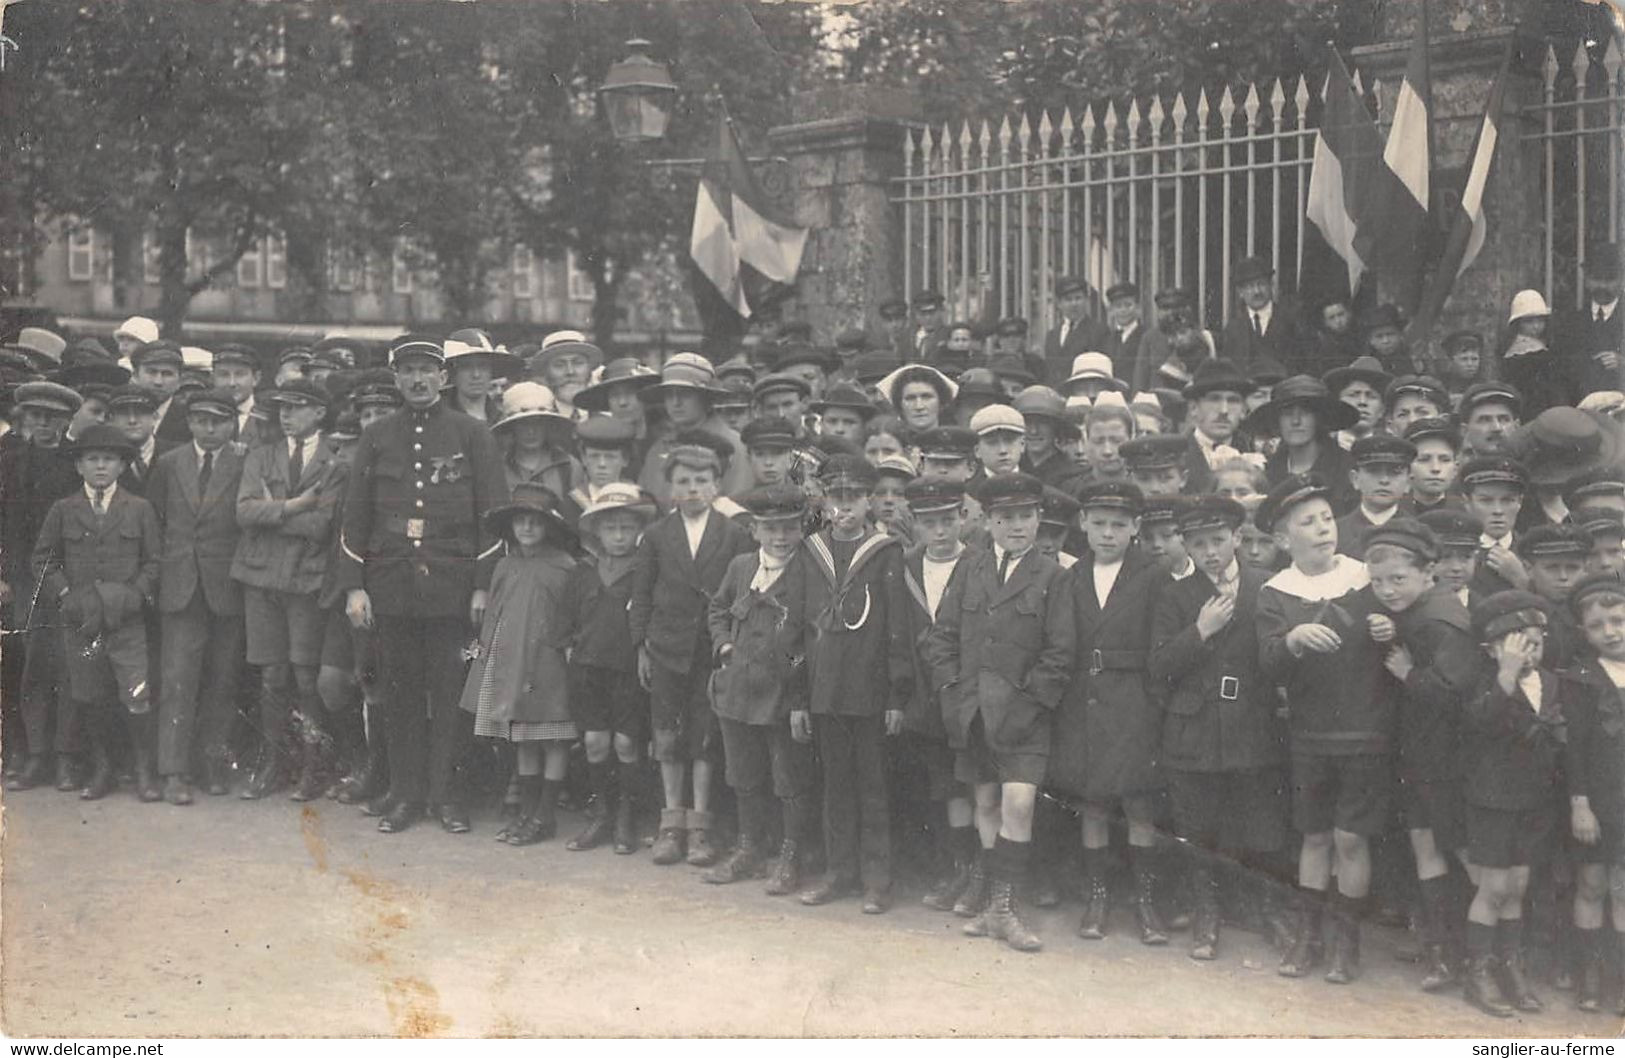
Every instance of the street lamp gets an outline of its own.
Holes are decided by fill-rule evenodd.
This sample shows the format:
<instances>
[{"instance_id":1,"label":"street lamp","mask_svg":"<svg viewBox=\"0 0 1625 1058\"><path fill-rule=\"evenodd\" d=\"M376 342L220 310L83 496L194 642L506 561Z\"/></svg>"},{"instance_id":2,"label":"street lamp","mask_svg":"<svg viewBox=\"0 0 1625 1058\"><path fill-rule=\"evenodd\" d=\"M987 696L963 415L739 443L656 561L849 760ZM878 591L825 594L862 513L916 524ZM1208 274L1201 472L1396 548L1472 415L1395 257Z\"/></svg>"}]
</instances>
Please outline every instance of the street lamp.
<instances>
[{"instance_id":1,"label":"street lamp","mask_svg":"<svg viewBox=\"0 0 1625 1058\"><path fill-rule=\"evenodd\" d=\"M632 144L657 141L664 137L678 90L666 66L648 55L652 43L643 39L632 39L625 43L631 54L609 68L604 85L599 88L615 139Z\"/></svg>"}]
</instances>

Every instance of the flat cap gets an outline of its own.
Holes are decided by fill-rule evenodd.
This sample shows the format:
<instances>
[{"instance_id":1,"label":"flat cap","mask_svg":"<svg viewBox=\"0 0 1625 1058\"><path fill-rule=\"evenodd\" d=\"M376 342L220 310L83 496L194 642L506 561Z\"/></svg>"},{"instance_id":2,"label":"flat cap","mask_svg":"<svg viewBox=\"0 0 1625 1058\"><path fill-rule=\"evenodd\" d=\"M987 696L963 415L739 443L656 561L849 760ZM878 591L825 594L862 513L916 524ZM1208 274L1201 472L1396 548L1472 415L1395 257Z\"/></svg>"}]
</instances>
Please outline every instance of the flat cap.
<instances>
[{"instance_id":1,"label":"flat cap","mask_svg":"<svg viewBox=\"0 0 1625 1058\"><path fill-rule=\"evenodd\" d=\"M1139 487L1130 482L1098 481L1085 486L1078 495L1081 508L1086 511L1092 508L1106 508L1119 510L1138 516L1145 506L1145 498Z\"/></svg>"},{"instance_id":2,"label":"flat cap","mask_svg":"<svg viewBox=\"0 0 1625 1058\"><path fill-rule=\"evenodd\" d=\"M1516 541L1515 549L1519 556L1533 559L1565 557L1584 558L1590 554L1592 545L1591 538L1585 530L1575 525L1547 525L1538 526L1526 532Z\"/></svg>"},{"instance_id":3,"label":"flat cap","mask_svg":"<svg viewBox=\"0 0 1625 1058\"><path fill-rule=\"evenodd\" d=\"M790 449L797 443L797 432L794 424L779 415L753 419L744 425L740 432L741 440L746 449Z\"/></svg>"},{"instance_id":4,"label":"flat cap","mask_svg":"<svg viewBox=\"0 0 1625 1058\"><path fill-rule=\"evenodd\" d=\"M768 393L787 391L796 393L804 400L810 396L811 388L805 380L797 376L786 373L775 372L759 379L753 384L752 393L754 398L759 399Z\"/></svg>"},{"instance_id":5,"label":"flat cap","mask_svg":"<svg viewBox=\"0 0 1625 1058\"><path fill-rule=\"evenodd\" d=\"M1373 434L1357 439L1350 447L1350 459L1356 467L1370 466L1390 466L1409 467L1416 455L1416 446L1410 441L1384 434Z\"/></svg>"},{"instance_id":6,"label":"flat cap","mask_svg":"<svg viewBox=\"0 0 1625 1058\"><path fill-rule=\"evenodd\" d=\"M1311 473L1289 475L1273 487L1259 505L1254 521L1258 528L1265 531L1271 531L1278 520L1287 515L1297 506L1314 499L1331 499L1331 489L1318 475Z\"/></svg>"},{"instance_id":7,"label":"flat cap","mask_svg":"<svg viewBox=\"0 0 1625 1058\"><path fill-rule=\"evenodd\" d=\"M819 480L826 492L841 490L869 492L879 479L875 469L864 457L857 455L837 454L829 457L819 469Z\"/></svg>"},{"instance_id":8,"label":"flat cap","mask_svg":"<svg viewBox=\"0 0 1625 1058\"><path fill-rule=\"evenodd\" d=\"M1473 605L1471 615L1474 630L1482 642L1488 642L1514 631L1530 627L1545 628L1548 623L1548 603L1538 595L1523 590L1508 590L1495 593Z\"/></svg>"},{"instance_id":9,"label":"flat cap","mask_svg":"<svg viewBox=\"0 0 1625 1058\"><path fill-rule=\"evenodd\" d=\"M961 509L964 498L963 485L939 478L928 479L916 478L906 485L904 491L905 502L914 514L935 513Z\"/></svg>"},{"instance_id":10,"label":"flat cap","mask_svg":"<svg viewBox=\"0 0 1625 1058\"><path fill-rule=\"evenodd\" d=\"M1185 458L1190 443L1187 437L1181 434L1142 435L1120 445L1120 454L1130 471L1164 469L1180 466Z\"/></svg>"},{"instance_id":11,"label":"flat cap","mask_svg":"<svg viewBox=\"0 0 1625 1058\"><path fill-rule=\"evenodd\" d=\"M1466 463L1459 472L1459 480L1463 490L1471 490L1474 486L1490 484L1512 485L1525 490L1528 486L1528 474L1522 464L1508 457L1491 455L1474 458Z\"/></svg>"},{"instance_id":12,"label":"flat cap","mask_svg":"<svg viewBox=\"0 0 1625 1058\"><path fill-rule=\"evenodd\" d=\"M978 410L971 418L969 427L978 437L997 432L1011 432L1025 434L1025 422L1021 413L1011 406L1004 404L991 404Z\"/></svg>"},{"instance_id":13,"label":"flat cap","mask_svg":"<svg viewBox=\"0 0 1625 1058\"><path fill-rule=\"evenodd\" d=\"M18 385L13 394L13 405L20 410L25 407L67 416L73 415L83 403L81 395L67 386L51 381L30 381Z\"/></svg>"},{"instance_id":14,"label":"flat cap","mask_svg":"<svg viewBox=\"0 0 1625 1058\"><path fill-rule=\"evenodd\" d=\"M758 521L770 521L789 520L799 522L806 514L808 505L805 492L801 488L786 484L776 484L754 488L741 497L740 504Z\"/></svg>"},{"instance_id":15,"label":"flat cap","mask_svg":"<svg viewBox=\"0 0 1625 1058\"><path fill-rule=\"evenodd\" d=\"M1213 529L1238 530L1246 519L1246 510L1242 504L1231 498L1210 494L1195 497L1177 514L1177 522L1181 532L1186 534Z\"/></svg>"},{"instance_id":16,"label":"flat cap","mask_svg":"<svg viewBox=\"0 0 1625 1058\"><path fill-rule=\"evenodd\" d=\"M1572 612L1578 617L1582 614L1585 603L1594 596L1607 595L1618 597L1625 597L1625 580L1618 571L1604 570L1589 574L1577 582L1571 590L1568 601Z\"/></svg>"},{"instance_id":17,"label":"flat cap","mask_svg":"<svg viewBox=\"0 0 1625 1058\"><path fill-rule=\"evenodd\" d=\"M1379 544L1399 547L1409 551L1430 562L1438 558L1440 542L1436 534L1424 523L1416 519L1405 517L1394 517L1384 524L1368 531L1364 539L1364 545L1367 552Z\"/></svg>"},{"instance_id":18,"label":"flat cap","mask_svg":"<svg viewBox=\"0 0 1625 1058\"><path fill-rule=\"evenodd\" d=\"M1417 520L1434 532L1441 548L1471 548L1476 550L1480 544L1483 531L1483 523L1477 516L1463 509L1444 507L1424 513Z\"/></svg>"},{"instance_id":19,"label":"flat cap","mask_svg":"<svg viewBox=\"0 0 1625 1058\"><path fill-rule=\"evenodd\" d=\"M1025 388L1013 399L1012 406L1025 417L1037 416L1055 420L1063 420L1066 416L1066 400L1055 390L1045 385L1033 385Z\"/></svg>"},{"instance_id":20,"label":"flat cap","mask_svg":"<svg viewBox=\"0 0 1625 1058\"><path fill-rule=\"evenodd\" d=\"M976 493L976 498L986 511L1022 508L1032 506L1041 506L1044 494L1044 485L1040 480L1029 474L1019 472L1011 474L988 477L982 482Z\"/></svg>"}]
</instances>

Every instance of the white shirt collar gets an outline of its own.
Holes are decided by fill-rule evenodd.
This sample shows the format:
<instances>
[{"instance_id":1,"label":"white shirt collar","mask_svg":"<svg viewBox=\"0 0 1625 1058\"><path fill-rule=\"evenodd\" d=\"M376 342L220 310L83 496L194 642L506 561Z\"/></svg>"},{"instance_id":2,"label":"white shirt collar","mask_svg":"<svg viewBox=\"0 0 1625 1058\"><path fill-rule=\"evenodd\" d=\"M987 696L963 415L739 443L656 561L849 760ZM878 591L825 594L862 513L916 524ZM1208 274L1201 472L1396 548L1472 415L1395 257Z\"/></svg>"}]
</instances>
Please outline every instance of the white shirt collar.
<instances>
[{"instance_id":1,"label":"white shirt collar","mask_svg":"<svg viewBox=\"0 0 1625 1058\"><path fill-rule=\"evenodd\" d=\"M1093 583L1095 587L1097 604L1104 606L1114 586L1123 565L1123 559L1119 558L1116 562L1108 563L1094 562L1092 568Z\"/></svg>"},{"instance_id":2,"label":"white shirt collar","mask_svg":"<svg viewBox=\"0 0 1625 1058\"><path fill-rule=\"evenodd\" d=\"M1371 523L1376 526L1384 525L1396 515L1398 511L1397 505L1382 512L1374 512L1362 503L1359 508L1362 515Z\"/></svg>"},{"instance_id":3,"label":"white shirt collar","mask_svg":"<svg viewBox=\"0 0 1625 1058\"><path fill-rule=\"evenodd\" d=\"M1487 549L1499 546L1511 549L1513 544L1513 534L1509 532L1502 537L1492 537L1485 533L1481 534L1480 547Z\"/></svg>"},{"instance_id":4,"label":"white shirt collar","mask_svg":"<svg viewBox=\"0 0 1625 1058\"><path fill-rule=\"evenodd\" d=\"M1601 668L1616 688L1625 689L1625 662L1598 657L1598 661Z\"/></svg>"},{"instance_id":5,"label":"white shirt collar","mask_svg":"<svg viewBox=\"0 0 1625 1058\"><path fill-rule=\"evenodd\" d=\"M1013 555L1010 566L1005 575L1005 581L1014 574L1021 560L1032 552L1032 546L1020 553ZM1002 563L1008 552L995 543L993 547L995 559L995 570Z\"/></svg>"},{"instance_id":6,"label":"white shirt collar","mask_svg":"<svg viewBox=\"0 0 1625 1058\"><path fill-rule=\"evenodd\" d=\"M1238 584L1240 567L1239 560L1233 558L1232 561L1216 581L1210 576L1209 578L1217 588L1223 589Z\"/></svg>"},{"instance_id":7,"label":"white shirt collar","mask_svg":"<svg viewBox=\"0 0 1625 1058\"><path fill-rule=\"evenodd\" d=\"M1274 304L1272 300L1259 310L1248 310L1249 316L1248 322L1250 327L1253 317L1257 316L1261 329L1267 331L1273 315Z\"/></svg>"},{"instance_id":8,"label":"white shirt collar","mask_svg":"<svg viewBox=\"0 0 1625 1058\"><path fill-rule=\"evenodd\" d=\"M200 464L208 453L194 440L192 446ZM221 449L216 449L215 452L218 453Z\"/></svg>"},{"instance_id":9,"label":"white shirt collar","mask_svg":"<svg viewBox=\"0 0 1625 1058\"><path fill-rule=\"evenodd\" d=\"M1607 302L1599 302L1594 300L1590 301L1590 314L1594 320L1598 309L1602 309L1604 321L1611 321L1619 302L1618 296Z\"/></svg>"},{"instance_id":10,"label":"white shirt collar","mask_svg":"<svg viewBox=\"0 0 1625 1058\"><path fill-rule=\"evenodd\" d=\"M139 457L144 466L150 466L152 464L156 448L156 435L155 433L148 436L141 448L139 453Z\"/></svg>"},{"instance_id":11,"label":"white shirt collar","mask_svg":"<svg viewBox=\"0 0 1625 1058\"><path fill-rule=\"evenodd\" d=\"M106 487L104 498L106 503L109 508L118 491L118 485L116 481ZM96 502L96 490L86 483L81 486L94 511Z\"/></svg>"}]
</instances>

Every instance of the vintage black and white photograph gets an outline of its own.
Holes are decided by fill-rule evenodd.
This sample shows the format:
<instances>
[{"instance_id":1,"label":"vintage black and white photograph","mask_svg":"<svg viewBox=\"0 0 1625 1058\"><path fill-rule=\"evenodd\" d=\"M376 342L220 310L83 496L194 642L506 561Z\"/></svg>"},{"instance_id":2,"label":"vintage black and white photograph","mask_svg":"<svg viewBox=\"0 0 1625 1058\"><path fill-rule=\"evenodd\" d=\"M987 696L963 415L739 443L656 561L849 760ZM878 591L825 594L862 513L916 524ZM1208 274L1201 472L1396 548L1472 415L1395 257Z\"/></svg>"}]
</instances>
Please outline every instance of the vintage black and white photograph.
<instances>
[{"instance_id":1,"label":"vintage black and white photograph","mask_svg":"<svg viewBox=\"0 0 1625 1058\"><path fill-rule=\"evenodd\" d=\"M15 1040L647 1038L1613 1038L1625 1027L1625 7L1593 0L0 0L0 1033Z\"/></svg>"}]
</instances>

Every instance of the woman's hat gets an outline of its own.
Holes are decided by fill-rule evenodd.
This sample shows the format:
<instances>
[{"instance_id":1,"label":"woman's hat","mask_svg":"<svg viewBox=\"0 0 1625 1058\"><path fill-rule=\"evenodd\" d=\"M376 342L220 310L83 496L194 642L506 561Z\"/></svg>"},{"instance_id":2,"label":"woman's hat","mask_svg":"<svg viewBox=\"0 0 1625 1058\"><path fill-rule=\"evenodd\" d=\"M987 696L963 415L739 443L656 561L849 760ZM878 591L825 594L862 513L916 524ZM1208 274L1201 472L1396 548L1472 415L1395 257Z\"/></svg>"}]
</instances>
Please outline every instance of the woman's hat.
<instances>
[{"instance_id":1,"label":"woman's hat","mask_svg":"<svg viewBox=\"0 0 1625 1058\"><path fill-rule=\"evenodd\" d=\"M502 429L520 421L535 420L558 422L573 425L573 420L559 411L556 397L550 388L540 383L527 381L514 383L505 389L501 401L501 415L492 427L493 431Z\"/></svg>"},{"instance_id":2,"label":"woman's hat","mask_svg":"<svg viewBox=\"0 0 1625 1058\"><path fill-rule=\"evenodd\" d=\"M944 409L960 393L960 386L935 367L928 365L915 363L903 365L876 382L876 388L885 399L895 407L899 406L899 400L903 386L911 382L924 382L934 387L938 392ZM1003 399L1003 390L997 390L998 398Z\"/></svg>"},{"instance_id":3,"label":"woman's hat","mask_svg":"<svg viewBox=\"0 0 1625 1058\"><path fill-rule=\"evenodd\" d=\"M599 516L616 511L627 511L639 517L646 526L659 514L653 499L634 484L626 482L614 482L600 488L578 519L579 530L585 536L590 537L595 533L594 526Z\"/></svg>"},{"instance_id":4,"label":"woman's hat","mask_svg":"<svg viewBox=\"0 0 1625 1058\"><path fill-rule=\"evenodd\" d=\"M1540 291L1525 288L1515 293L1512 300L1508 320L1509 324L1525 318L1548 317L1552 314Z\"/></svg>"},{"instance_id":5,"label":"woman's hat","mask_svg":"<svg viewBox=\"0 0 1625 1058\"><path fill-rule=\"evenodd\" d=\"M578 391L573 402L576 407L595 412L607 412L607 399L610 388L619 384L628 384L640 390L660 382L660 374L633 357L623 357L610 361L604 365L595 382Z\"/></svg>"},{"instance_id":6,"label":"woman's hat","mask_svg":"<svg viewBox=\"0 0 1625 1058\"><path fill-rule=\"evenodd\" d=\"M1271 399L1248 415L1242 424L1243 429L1260 436L1274 436L1279 432L1279 413L1291 406L1306 406L1316 415L1318 430L1323 434L1351 427L1358 419L1358 414L1354 408L1330 395L1326 384L1308 375L1297 375L1284 380L1273 387Z\"/></svg>"},{"instance_id":7,"label":"woman's hat","mask_svg":"<svg viewBox=\"0 0 1625 1058\"><path fill-rule=\"evenodd\" d=\"M484 516L487 529L492 533L511 539L512 520L520 513L534 513L542 516L546 524L568 545L573 546L577 540L577 534L563 514L561 501L551 490L534 482L523 481L515 484L510 502L488 510Z\"/></svg>"},{"instance_id":8,"label":"woman's hat","mask_svg":"<svg viewBox=\"0 0 1625 1058\"><path fill-rule=\"evenodd\" d=\"M502 346L494 344L487 333L477 328L466 328L454 332L443 342L444 361L448 372L454 371L459 364L482 358L489 364L493 375L509 379L516 379L523 375L524 363Z\"/></svg>"},{"instance_id":9,"label":"woman's hat","mask_svg":"<svg viewBox=\"0 0 1625 1058\"><path fill-rule=\"evenodd\" d=\"M700 393L710 399L724 392L718 384L716 372L710 360L698 354L690 352L679 352L670 357L662 366L657 383L647 386L640 395L647 401L659 402L666 392L684 391Z\"/></svg>"},{"instance_id":10,"label":"woman's hat","mask_svg":"<svg viewBox=\"0 0 1625 1058\"><path fill-rule=\"evenodd\" d=\"M583 356L591 368L596 368L605 361L602 350L581 332L573 330L563 330L550 333L544 338L540 348L530 359L527 366L534 373L544 373L554 359L567 353L575 353Z\"/></svg>"},{"instance_id":11,"label":"woman's hat","mask_svg":"<svg viewBox=\"0 0 1625 1058\"><path fill-rule=\"evenodd\" d=\"M1067 380L1068 385L1084 381L1097 381L1124 392L1130 388L1128 383L1114 376L1112 360L1102 352L1086 352L1074 357L1071 372Z\"/></svg>"},{"instance_id":12,"label":"woman's hat","mask_svg":"<svg viewBox=\"0 0 1625 1058\"><path fill-rule=\"evenodd\" d=\"M1602 467L1613 466L1620 461L1622 442L1619 427L1602 414L1564 406L1547 408L1533 420L1515 431L1508 443L1508 452L1524 466L1532 483L1538 486L1562 485L1574 478Z\"/></svg>"}]
</instances>

